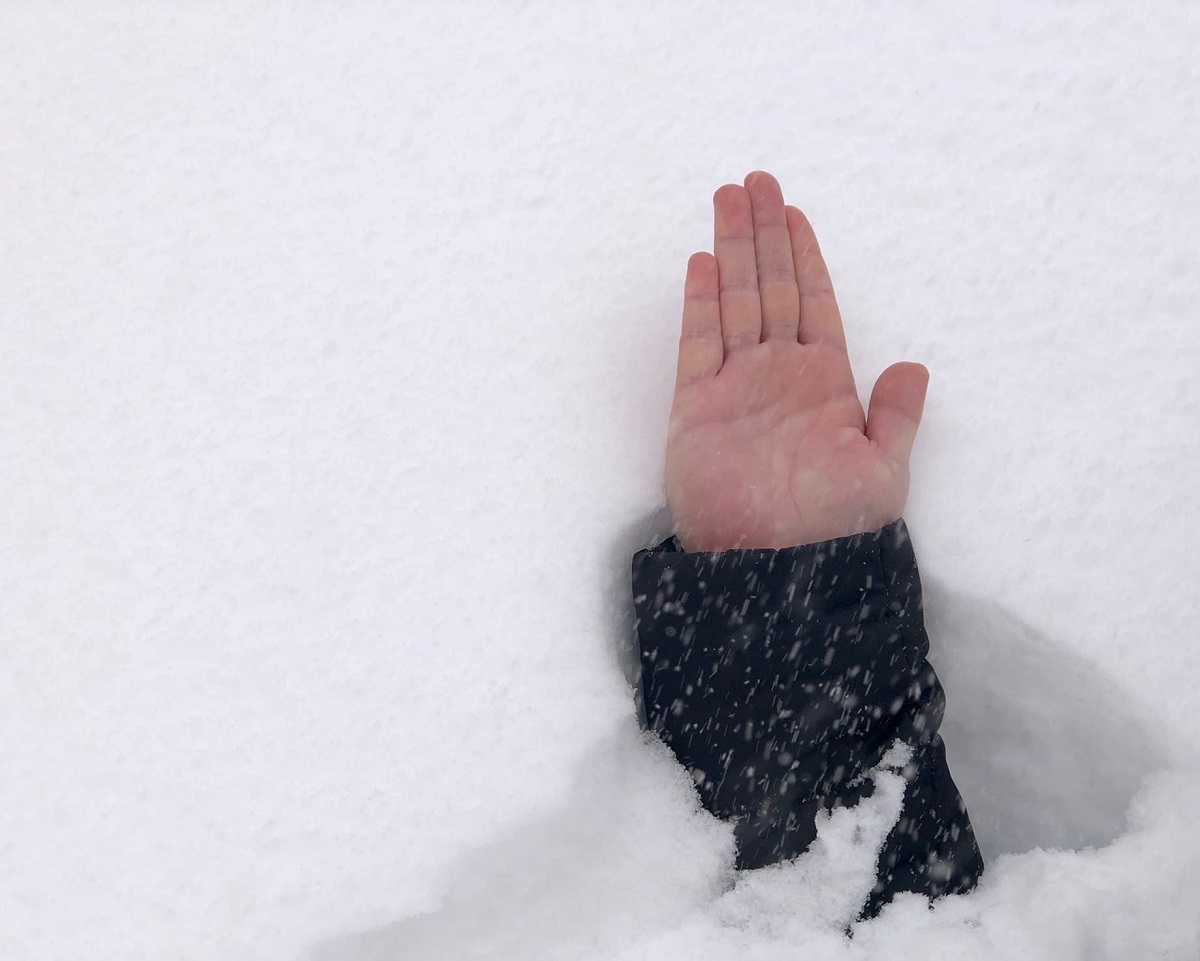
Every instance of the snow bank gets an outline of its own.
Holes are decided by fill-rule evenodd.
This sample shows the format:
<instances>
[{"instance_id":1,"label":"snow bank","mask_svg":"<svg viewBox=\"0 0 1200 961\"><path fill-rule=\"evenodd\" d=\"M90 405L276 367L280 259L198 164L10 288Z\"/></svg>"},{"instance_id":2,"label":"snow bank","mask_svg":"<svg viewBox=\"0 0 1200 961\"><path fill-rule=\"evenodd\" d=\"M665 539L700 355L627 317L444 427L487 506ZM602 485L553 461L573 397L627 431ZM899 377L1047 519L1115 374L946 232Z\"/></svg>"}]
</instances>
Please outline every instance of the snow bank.
<instances>
[{"instance_id":1,"label":"snow bank","mask_svg":"<svg viewBox=\"0 0 1200 961\"><path fill-rule=\"evenodd\" d=\"M736 15L720 4L471 6L358 4L333 12L298 3L161 8L85 2L0 10L0 332L0 956L33 960L82 957L361 961L374 958L1195 958L1200 952L1197 591L1200 264L1196 13L1128 4L951 6L763 3ZM947 747L991 865L979 891L935 906L904 900L845 937L872 843L894 815L886 792L823 823L819 844L795 864L735 877L728 830L701 812L680 770L638 731L627 681L629 554L661 531L661 459L683 265L708 240L711 191L759 166L773 171L816 224L840 290L861 387L893 359L922 360L934 373L907 515L926 579L934 655L948 687Z\"/></svg>"}]
</instances>

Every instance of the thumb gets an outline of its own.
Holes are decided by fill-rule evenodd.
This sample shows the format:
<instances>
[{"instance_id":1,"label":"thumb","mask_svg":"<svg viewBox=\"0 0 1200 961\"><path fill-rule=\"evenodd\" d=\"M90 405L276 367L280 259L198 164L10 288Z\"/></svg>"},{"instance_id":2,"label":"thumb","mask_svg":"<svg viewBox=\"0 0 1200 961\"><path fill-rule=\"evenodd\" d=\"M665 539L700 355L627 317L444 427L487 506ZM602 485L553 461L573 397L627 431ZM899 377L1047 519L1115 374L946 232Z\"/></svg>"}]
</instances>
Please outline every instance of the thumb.
<instances>
[{"instance_id":1,"label":"thumb","mask_svg":"<svg viewBox=\"0 0 1200 961\"><path fill-rule=\"evenodd\" d=\"M878 378L870 399L865 433L893 461L907 466L922 414L929 378L928 370L921 364L902 362L888 367Z\"/></svg>"}]
</instances>

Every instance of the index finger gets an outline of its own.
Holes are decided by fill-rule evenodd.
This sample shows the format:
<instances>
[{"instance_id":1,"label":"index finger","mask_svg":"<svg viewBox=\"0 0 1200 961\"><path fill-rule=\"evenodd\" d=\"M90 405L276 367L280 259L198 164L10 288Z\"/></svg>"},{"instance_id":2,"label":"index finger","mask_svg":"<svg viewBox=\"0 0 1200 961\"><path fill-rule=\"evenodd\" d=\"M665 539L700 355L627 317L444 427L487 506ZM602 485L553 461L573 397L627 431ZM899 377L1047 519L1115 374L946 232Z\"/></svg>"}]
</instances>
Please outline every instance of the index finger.
<instances>
[{"instance_id":1,"label":"index finger","mask_svg":"<svg viewBox=\"0 0 1200 961\"><path fill-rule=\"evenodd\" d=\"M798 340L802 343L821 343L836 346L844 350L846 346L845 333L832 282L814 231L806 216L797 208L789 205L785 209L800 300L800 320Z\"/></svg>"}]
</instances>

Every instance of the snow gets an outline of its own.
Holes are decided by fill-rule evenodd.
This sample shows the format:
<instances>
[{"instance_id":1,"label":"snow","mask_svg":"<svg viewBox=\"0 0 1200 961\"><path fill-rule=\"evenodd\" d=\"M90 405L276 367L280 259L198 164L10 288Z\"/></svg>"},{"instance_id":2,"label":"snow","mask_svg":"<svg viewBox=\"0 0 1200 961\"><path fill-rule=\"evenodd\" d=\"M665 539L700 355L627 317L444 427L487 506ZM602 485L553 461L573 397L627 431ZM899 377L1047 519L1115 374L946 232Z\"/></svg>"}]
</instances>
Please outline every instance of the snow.
<instances>
[{"instance_id":1,"label":"snow","mask_svg":"<svg viewBox=\"0 0 1200 961\"><path fill-rule=\"evenodd\" d=\"M0 325L0 956L17 959L654 958L1182 958L1200 956L1200 668L1196 587L1200 236L1200 13L1185 5L779 3L737 9L716 3L240 5L9 4L0 13ZM890 796L828 819L813 850L794 864L735 878L728 830L698 810L686 774L638 731L627 679L629 554L662 532L661 462L684 263L709 242L711 191L757 167L771 170L815 222L840 292L861 390L892 359L922 360L934 374L907 513L925 578L933 653L951 699L945 741L990 864L979 891L935 905L906 898L844 936Z\"/></svg>"}]
</instances>

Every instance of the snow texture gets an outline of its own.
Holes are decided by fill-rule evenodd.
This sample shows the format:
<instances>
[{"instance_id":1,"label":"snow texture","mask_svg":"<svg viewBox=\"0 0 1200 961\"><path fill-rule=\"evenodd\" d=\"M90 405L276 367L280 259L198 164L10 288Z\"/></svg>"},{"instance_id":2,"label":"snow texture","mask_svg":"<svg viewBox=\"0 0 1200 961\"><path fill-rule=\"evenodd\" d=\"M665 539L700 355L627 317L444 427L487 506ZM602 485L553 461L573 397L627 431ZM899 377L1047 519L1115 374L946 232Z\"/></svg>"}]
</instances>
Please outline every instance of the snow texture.
<instances>
[{"instance_id":1,"label":"snow texture","mask_svg":"<svg viewBox=\"0 0 1200 961\"><path fill-rule=\"evenodd\" d=\"M1200 958L1200 654L1197 593L1200 327L1200 8L1188 4L812 3L239 4L6 4L0 12L0 437L0 957L324 961L469 958L692 959L853 958L1190 959ZM838 284L861 390L893 359L922 360L934 374L907 513L925 578L934 657L948 688L947 749L991 863L979 891L935 905L904 898L846 937L879 838L896 815L894 790L825 820L813 850L793 864L735 877L729 830L699 810L686 774L638 731L628 677L630 553L662 531L661 463L684 261L709 243L711 191L757 167L771 170L814 221Z\"/></svg>"}]
</instances>

